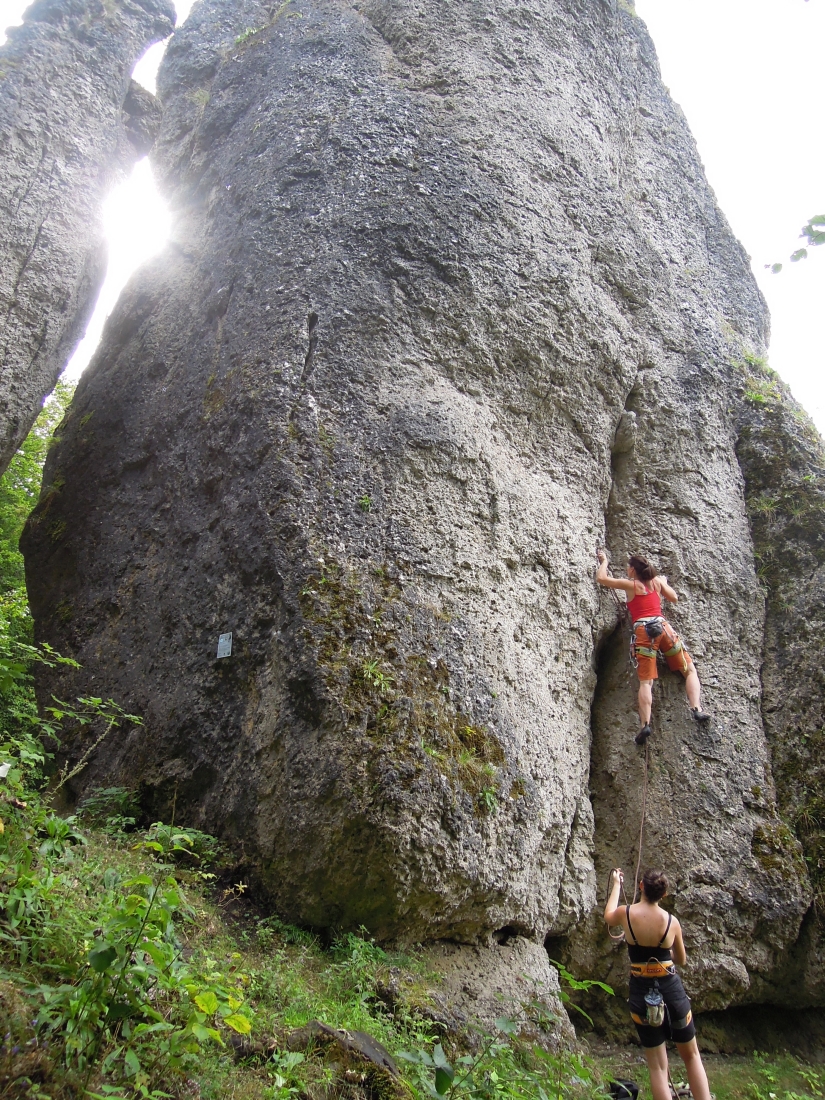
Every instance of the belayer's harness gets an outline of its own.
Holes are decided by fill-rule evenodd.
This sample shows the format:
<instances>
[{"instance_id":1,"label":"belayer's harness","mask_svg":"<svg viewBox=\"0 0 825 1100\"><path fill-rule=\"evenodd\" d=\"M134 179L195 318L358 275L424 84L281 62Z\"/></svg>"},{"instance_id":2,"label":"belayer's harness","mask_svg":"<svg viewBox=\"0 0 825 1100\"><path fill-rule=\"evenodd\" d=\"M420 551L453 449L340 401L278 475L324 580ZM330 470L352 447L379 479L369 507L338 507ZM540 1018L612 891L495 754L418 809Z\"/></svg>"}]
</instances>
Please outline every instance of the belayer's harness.
<instances>
[{"instance_id":1,"label":"belayer's harness","mask_svg":"<svg viewBox=\"0 0 825 1100\"><path fill-rule=\"evenodd\" d=\"M634 1021L644 1026L659 1027L664 1023L666 1005L656 979L667 977L675 973L673 959L658 959L652 956L647 962L631 962L630 970L632 977L654 979L653 987L646 992L644 997L645 1007L645 1014L643 1018L631 1012ZM626 917L628 928L635 942L632 946L644 947L638 943L630 919L630 906L626 904ZM666 928L654 951L661 949L671 925L673 915L669 913Z\"/></svg>"}]
</instances>

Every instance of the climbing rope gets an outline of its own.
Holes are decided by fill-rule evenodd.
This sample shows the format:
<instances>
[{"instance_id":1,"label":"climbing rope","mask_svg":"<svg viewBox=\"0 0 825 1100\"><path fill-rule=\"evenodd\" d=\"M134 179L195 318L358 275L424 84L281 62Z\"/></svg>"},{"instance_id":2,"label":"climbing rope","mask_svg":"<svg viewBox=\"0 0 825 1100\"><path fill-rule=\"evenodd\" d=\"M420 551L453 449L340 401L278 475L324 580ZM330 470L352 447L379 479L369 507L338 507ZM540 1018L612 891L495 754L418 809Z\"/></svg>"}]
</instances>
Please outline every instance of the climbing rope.
<instances>
[{"instance_id":1,"label":"climbing rope","mask_svg":"<svg viewBox=\"0 0 825 1100\"><path fill-rule=\"evenodd\" d=\"M649 741L645 741L642 809L639 836L636 868L634 878L634 893L632 902L628 902L623 879L621 888L625 904L635 904L639 891L639 874L641 866L646 818L649 765ZM632 626L627 605L627 601L620 598L616 589L608 588L606 589L614 603L619 621L622 626L628 623L632 632ZM618 942L624 939L624 931L615 936L608 927L608 933L612 939ZM612 577L609 562L606 571L608 575ZM596 557L598 562L599 547L596 551Z\"/></svg>"},{"instance_id":2,"label":"climbing rope","mask_svg":"<svg viewBox=\"0 0 825 1100\"><path fill-rule=\"evenodd\" d=\"M628 901L623 877L621 881L621 890L625 905L635 904L639 893L639 875L641 867L646 819L649 775L649 752L650 744L648 739L645 744L643 779L642 807L634 882L634 891L632 903ZM607 590L614 603L621 627L628 623L631 633L630 663L635 664L632 658L633 649L632 645L633 625L630 618L626 600L622 600L615 589L609 588ZM689 1088L678 1087L674 1084L668 1061L667 1068L668 1082L672 1100L693 1099ZM608 934L613 941L619 943L626 939L623 927L617 936L608 925ZM610 896L610 878L609 876L607 892ZM609 563L606 572L612 578ZM598 547L595 555L598 561Z\"/></svg>"},{"instance_id":3,"label":"climbing rope","mask_svg":"<svg viewBox=\"0 0 825 1100\"><path fill-rule=\"evenodd\" d=\"M625 905L635 904L639 891L639 874L641 865L645 830L648 787L649 763L649 741L645 741L642 810L640 825L636 868L634 876L634 893L632 901L628 901L623 878L621 884L621 889ZM618 943L624 940L625 936L624 929L616 936L608 926L608 934L610 938ZM608 897L610 890L610 877L608 883Z\"/></svg>"},{"instance_id":4,"label":"climbing rope","mask_svg":"<svg viewBox=\"0 0 825 1100\"><path fill-rule=\"evenodd\" d=\"M641 864L644 838L644 831L645 827L648 783L649 759L649 739L645 744L644 772L642 810L639 837L638 852L636 868L634 879L634 893L633 904L635 904L639 888L639 873Z\"/></svg>"}]
</instances>

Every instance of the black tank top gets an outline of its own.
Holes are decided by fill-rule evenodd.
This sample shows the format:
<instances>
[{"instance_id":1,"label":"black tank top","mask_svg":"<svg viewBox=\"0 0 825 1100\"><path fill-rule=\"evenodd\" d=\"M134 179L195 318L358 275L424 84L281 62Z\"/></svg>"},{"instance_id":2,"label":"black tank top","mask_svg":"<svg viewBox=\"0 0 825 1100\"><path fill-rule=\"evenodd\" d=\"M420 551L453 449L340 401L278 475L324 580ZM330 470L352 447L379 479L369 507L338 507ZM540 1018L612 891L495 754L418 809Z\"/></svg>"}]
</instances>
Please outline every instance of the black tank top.
<instances>
[{"instance_id":1,"label":"black tank top","mask_svg":"<svg viewBox=\"0 0 825 1100\"><path fill-rule=\"evenodd\" d=\"M662 944L668 935L672 920L672 914L669 913L666 929L657 946L651 947L629 942L627 943L629 958L632 963L643 963L653 959L661 962L672 961L671 949L662 947ZM629 931L635 941L636 939L630 919L630 906L626 904L626 917Z\"/></svg>"}]
</instances>

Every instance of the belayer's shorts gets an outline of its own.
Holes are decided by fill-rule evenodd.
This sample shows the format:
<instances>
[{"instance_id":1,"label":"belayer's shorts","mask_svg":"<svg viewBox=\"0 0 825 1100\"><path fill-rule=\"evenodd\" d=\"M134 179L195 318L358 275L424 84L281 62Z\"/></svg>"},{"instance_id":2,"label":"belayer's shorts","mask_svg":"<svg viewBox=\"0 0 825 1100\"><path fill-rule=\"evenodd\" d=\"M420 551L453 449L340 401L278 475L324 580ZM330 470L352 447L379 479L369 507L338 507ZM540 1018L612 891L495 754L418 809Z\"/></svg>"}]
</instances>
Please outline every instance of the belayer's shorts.
<instances>
[{"instance_id":1,"label":"belayer's shorts","mask_svg":"<svg viewBox=\"0 0 825 1100\"><path fill-rule=\"evenodd\" d=\"M663 632L655 639L650 638L645 628L645 624L642 620L634 624L634 644L639 680L653 680L658 678L656 653L661 652L671 670L680 672L686 677L693 667L693 661L674 628L663 618L660 622ZM653 655L643 652L646 650L654 651Z\"/></svg>"},{"instance_id":2,"label":"belayer's shorts","mask_svg":"<svg viewBox=\"0 0 825 1100\"><path fill-rule=\"evenodd\" d=\"M642 1047L649 1048L660 1046L669 1038L678 1043L687 1043L697 1035L693 1021L691 1005L678 974L674 974L670 976L658 979L659 990L664 1000L666 1008L665 1018L662 1025L653 1027L644 1023L646 1008L644 997L654 986L654 979L639 978L631 975L629 1004L632 1018L636 1026Z\"/></svg>"}]
</instances>

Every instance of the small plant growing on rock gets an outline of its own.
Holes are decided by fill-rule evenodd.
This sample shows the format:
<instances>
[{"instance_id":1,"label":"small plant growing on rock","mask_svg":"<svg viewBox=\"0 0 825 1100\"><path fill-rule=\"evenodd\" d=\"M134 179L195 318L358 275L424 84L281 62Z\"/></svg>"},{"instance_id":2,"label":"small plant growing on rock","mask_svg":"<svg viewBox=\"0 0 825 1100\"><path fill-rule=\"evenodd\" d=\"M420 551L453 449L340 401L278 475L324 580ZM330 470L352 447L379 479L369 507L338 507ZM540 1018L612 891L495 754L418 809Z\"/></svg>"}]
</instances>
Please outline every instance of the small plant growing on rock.
<instances>
[{"instance_id":1,"label":"small plant growing on rock","mask_svg":"<svg viewBox=\"0 0 825 1100\"><path fill-rule=\"evenodd\" d=\"M390 691L394 682L394 678L389 674L382 671L380 667L380 660L377 659L369 661L365 661L362 667L361 674L364 681L371 687L384 694Z\"/></svg>"},{"instance_id":2,"label":"small plant growing on rock","mask_svg":"<svg viewBox=\"0 0 825 1100\"><path fill-rule=\"evenodd\" d=\"M242 46L261 31L264 27L259 27L255 28L247 28L235 38L234 43L235 46Z\"/></svg>"},{"instance_id":3,"label":"small plant growing on rock","mask_svg":"<svg viewBox=\"0 0 825 1100\"><path fill-rule=\"evenodd\" d=\"M483 806L490 815L494 816L498 813L499 803L497 792L494 787L486 787L481 791L480 800Z\"/></svg>"}]
</instances>

